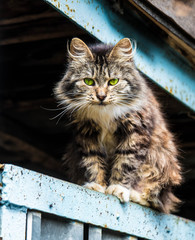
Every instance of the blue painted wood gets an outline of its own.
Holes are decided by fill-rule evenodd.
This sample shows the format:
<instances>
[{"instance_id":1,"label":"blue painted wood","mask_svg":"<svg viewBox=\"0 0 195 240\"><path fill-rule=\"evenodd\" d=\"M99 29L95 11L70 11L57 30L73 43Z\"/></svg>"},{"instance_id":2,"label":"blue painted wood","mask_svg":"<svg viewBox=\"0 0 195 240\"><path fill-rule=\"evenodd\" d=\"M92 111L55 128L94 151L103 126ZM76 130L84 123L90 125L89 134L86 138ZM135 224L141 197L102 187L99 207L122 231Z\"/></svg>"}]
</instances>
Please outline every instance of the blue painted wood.
<instances>
[{"instance_id":1,"label":"blue painted wood","mask_svg":"<svg viewBox=\"0 0 195 240\"><path fill-rule=\"evenodd\" d=\"M29 213L28 211L27 218L27 224L26 231L27 239L25 240L41 240L41 213L32 211L30 211Z\"/></svg>"},{"instance_id":2,"label":"blue painted wood","mask_svg":"<svg viewBox=\"0 0 195 240\"><path fill-rule=\"evenodd\" d=\"M121 232L116 232L105 229L103 229L102 234L102 240L137 240L137 238L131 237L127 235L120 233Z\"/></svg>"},{"instance_id":3,"label":"blue painted wood","mask_svg":"<svg viewBox=\"0 0 195 240\"><path fill-rule=\"evenodd\" d=\"M102 240L102 229L99 227L89 225L88 232L88 240Z\"/></svg>"},{"instance_id":4,"label":"blue painted wood","mask_svg":"<svg viewBox=\"0 0 195 240\"><path fill-rule=\"evenodd\" d=\"M10 206L5 204L2 206L1 204L0 209L0 239L2 236L2 240L26 240L26 217L27 213L25 208L24 207L20 208L21 207Z\"/></svg>"},{"instance_id":5,"label":"blue painted wood","mask_svg":"<svg viewBox=\"0 0 195 240\"><path fill-rule=\"evenodd\" d=\"M8 206L14 206L16 210L17 208L32 209L39 211L48 213L78 221L83 222L117 231L123 232L135 236L156 240L174 240L178 239L187 240L195 240L195 222L171 215L166 215L152 210L134 203L121 204L119 200L115 197L110 195L106 195L57 179L12 165L5 165L4 170L2 173L2 182L3 184L1 205Z\"/></svg>"},{"instance_id":6,"label":"blue painted wood","mask_svg":"<svg viewBox=\"0 0 195 240\"><path fill-rule=\"evenodd\" d=\"M43 0L50 4L63 14L101 41L107 43L117 43L121 38L128 37L136 40L138 44L138 50L135 59L136 66L145 74L159 85L168 91L185 104L192 109L195 110L195 73L193 67L181 56L172 49L156 35L152 32L145 22L133 13L133 11L129 13L128 19L126 19L118 13L113 12L109 3L109 1L103 0L102 1L96 0L81 1L49 0Z\"/></svg>"},{"instance_id":7,"label":"blue painted wood","mask_svg":"<svg viewBox=\"0 0 195 240\"><path fill-rule=\"evenodd\" d=\"M83 240L84 238L83 236L84 232L84 228L82 223L66 220L63 221L61 220L52 219L48 217L42 219L41 238L41 240Z\"/></svg>"},{"instance_id":8,"label":"blue painted wood","mask_svg":"<svg viewBox=\"0 0 195 240\"><path fill-rule=\"evenodd\" d=\"M102 240L102 229L99 227L91 226L90 224L88 231L88 240Z\"/></svg>"}]
</instances>

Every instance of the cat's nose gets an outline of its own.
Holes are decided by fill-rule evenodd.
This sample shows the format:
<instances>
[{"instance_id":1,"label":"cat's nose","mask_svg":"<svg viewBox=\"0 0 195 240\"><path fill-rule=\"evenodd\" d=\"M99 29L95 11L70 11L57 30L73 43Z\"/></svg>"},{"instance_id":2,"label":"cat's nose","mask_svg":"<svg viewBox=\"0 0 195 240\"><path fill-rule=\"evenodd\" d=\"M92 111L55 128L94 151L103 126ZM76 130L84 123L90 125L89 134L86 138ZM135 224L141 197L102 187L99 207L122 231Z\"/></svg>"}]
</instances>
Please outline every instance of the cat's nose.
<instances>
[{"instance_id":1,"label":"cat's nose","mask_svg":"<svg viewBox=\"0 0 195 240\"><path fill-rule=\"evenodd\" d=\"M106 95L98 95L97 93L97 97L100 101L104 101L104 100L106 97Z\"/></svg>"},{"instance_id":2,"label":"cat's nose","mask_svg":"<svg viewBox=\"0 0 195 240\"><path fill-rule=\"evenodd\" d=\"M106 97L107 96L106 93L105 89L101 88L100 88L96 90L96 94L97 98L101 101L105 101L104 100Z\"/></svg>"}]
</instances>

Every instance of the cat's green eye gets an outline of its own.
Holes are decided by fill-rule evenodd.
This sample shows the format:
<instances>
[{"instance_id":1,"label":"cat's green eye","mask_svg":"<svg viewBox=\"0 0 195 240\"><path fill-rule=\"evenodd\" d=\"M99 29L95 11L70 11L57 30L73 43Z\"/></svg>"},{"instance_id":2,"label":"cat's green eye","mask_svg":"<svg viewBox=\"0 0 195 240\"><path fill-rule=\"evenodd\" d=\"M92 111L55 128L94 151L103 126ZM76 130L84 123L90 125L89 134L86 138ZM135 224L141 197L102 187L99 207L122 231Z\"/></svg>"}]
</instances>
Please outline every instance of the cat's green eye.
<instances>
[{"instance_id":1,"label":"cat's green eye","mask_svg":"<svg viewBox=\"0 0 195 240\"><path fill-rule=\"evenodd\" d=\"M108 83L109 85L113 85L112 86L117 84L119 80L118 78L115 78L108 81Z\"/></svg>"},{"instance_id":2,"label":"cat's green eye","mask_svg":"<svg viewBox=\"0 0 195 240\"><path fill-rule=\"evenodd\" d=\"M85 84L89 85L90 86L94 86L95 85L95 81L94 80L89 78L85 78L84 80Z\"/></svg>"}]
</instances>

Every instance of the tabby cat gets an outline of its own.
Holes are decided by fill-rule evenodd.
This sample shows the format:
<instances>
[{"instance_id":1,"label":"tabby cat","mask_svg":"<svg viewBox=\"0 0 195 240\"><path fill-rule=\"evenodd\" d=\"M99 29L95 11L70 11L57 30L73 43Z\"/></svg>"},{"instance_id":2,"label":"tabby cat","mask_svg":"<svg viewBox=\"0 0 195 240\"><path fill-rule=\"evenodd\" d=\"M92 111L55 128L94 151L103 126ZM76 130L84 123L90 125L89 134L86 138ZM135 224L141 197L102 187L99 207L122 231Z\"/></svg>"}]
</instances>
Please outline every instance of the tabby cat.
<instances>
[{"instance_id":1,"label":"tabby cat","mask_svg":"<svg viewBox=\"0 0 195 240\"><path fill-rule=\"evenodd\" d=\"M143 205L152 207L164 212L168 213L175 210L180 200L172 194L172 188L181 183L181 168L177 158L177 152L173 136L168 129L161 113L158 103L143 77L140 75L133 62L134 51L131 42L128 38L124 38L114 46L102 44L88 46L81 40L75 37L71 42L68 52L68 65L67 70L63 78L56 86L54 90L57 100L63 105L64 109L63 113L67 113L71 123L74 139L69 145L63 158L65 162L69 179L71 181L97 191L114 195L119 198L121 202L133 201Z\"/></svg>"}]
</instances>

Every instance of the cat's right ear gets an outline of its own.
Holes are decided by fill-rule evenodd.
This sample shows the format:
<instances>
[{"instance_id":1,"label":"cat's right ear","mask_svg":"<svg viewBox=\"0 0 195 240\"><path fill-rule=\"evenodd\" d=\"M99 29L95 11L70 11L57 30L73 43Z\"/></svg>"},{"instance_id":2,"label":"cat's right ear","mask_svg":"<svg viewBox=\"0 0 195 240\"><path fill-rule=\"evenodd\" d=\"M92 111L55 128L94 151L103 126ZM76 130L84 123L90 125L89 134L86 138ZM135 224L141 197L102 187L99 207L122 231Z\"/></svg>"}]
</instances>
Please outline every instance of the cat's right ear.
<instances>
[{"instance_id":1,"label":"cat's right ear","mask_svg":"<svg viewBox=\"0 0 195 240\"><path fill-rule=\"evenodd\" d=\"M70 50L68 46L68 52L69 56L71 59L88 58L92 60L93 60L93 55L88 47L81 39L77 38L73 38L70 44Z\"/></svg>"},{"instance_id":2,"label":"cat's right ear","mask_svg":"<svg viewBox=\"0 0 195 240\"><path fill-rule=\"evenodd\" d=\"M129 38L124 38L118 42L113 48L111 52L108 57L109 59L114 58L114 59L118 59L126 61L128 61L132 59L135 53L136 49L136 43L137 42L133 41L134 47L134 51L132 45L132 44Z\"/></svg>"}]
</instances>

